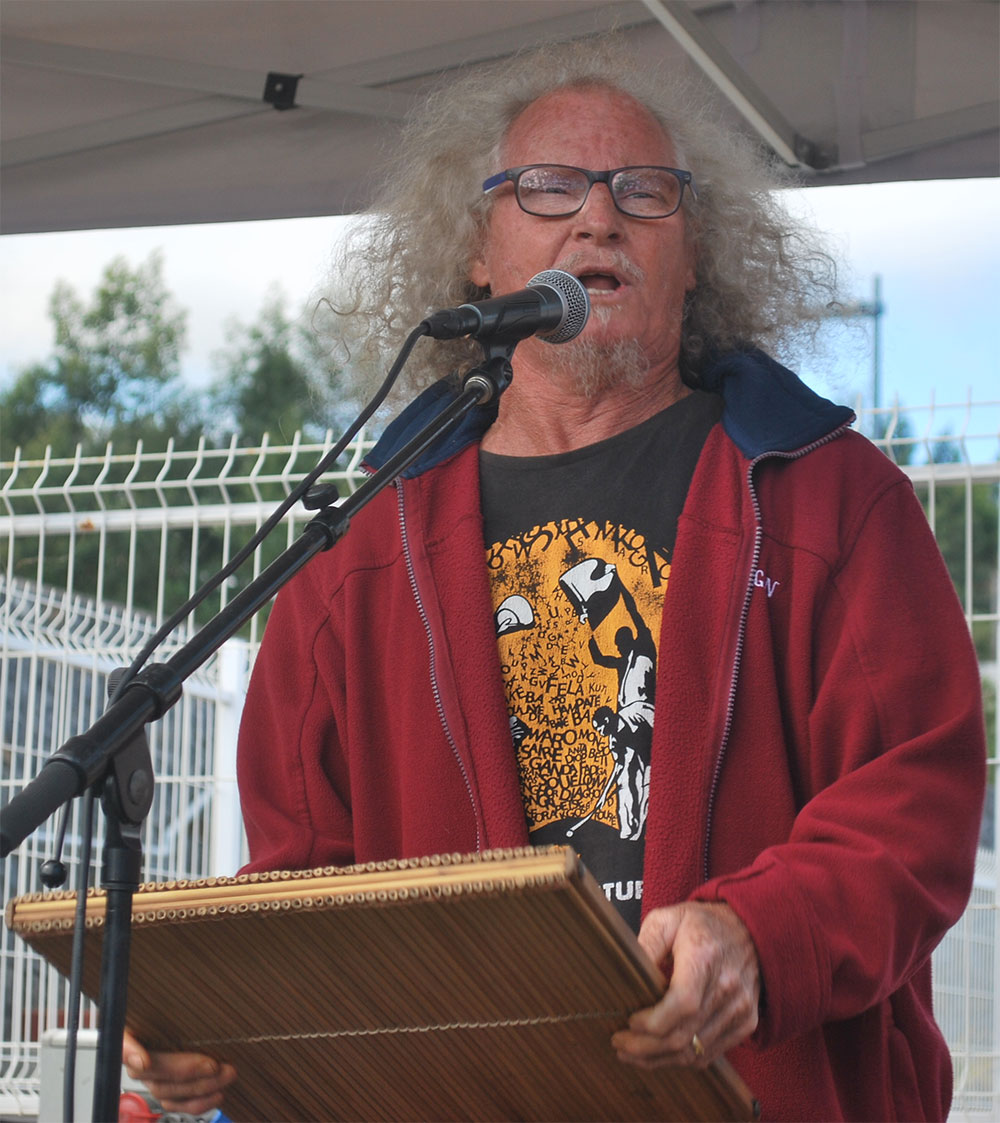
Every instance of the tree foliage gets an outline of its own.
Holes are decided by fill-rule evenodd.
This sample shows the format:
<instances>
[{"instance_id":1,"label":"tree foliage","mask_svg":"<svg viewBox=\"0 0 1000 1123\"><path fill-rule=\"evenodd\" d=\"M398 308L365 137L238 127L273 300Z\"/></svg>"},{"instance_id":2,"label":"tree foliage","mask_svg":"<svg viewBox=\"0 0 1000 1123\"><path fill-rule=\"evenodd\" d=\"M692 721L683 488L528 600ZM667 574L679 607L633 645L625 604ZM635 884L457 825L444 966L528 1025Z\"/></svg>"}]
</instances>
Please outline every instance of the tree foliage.
<instances>
[{"instance_id":1,"label":"tree foliage","mask_svg":"<svg viewBox=\"0 0 1000 1123\"><path fill-rule=\"evenodd\" d=\"M20 371L9 386L0 390L0 460L10 460L19 446L23 460L41 460L47 447L56 459L102 455L109 446L127 458L141 441L144 452L193 448L203 436L210 445L238 434L241 444L256 444L267 431L273 444L289 442L300 429L307 439L321 439L329 428L338 434L354 412L304 316L292 316L280 291L271 292L253 323L230 323L226 348L215 358L220 376L206 390L194 391L181 381L180 362L186 338L187 316L165 284L161 253L134 267L119 256L104 268L95 291L86 299L60 280L48 301L54 341L50 356ZM0 562L16 576L150 611L174 608L187 598L193 567L196 585L219 569L233 546L221 529L201 525L197 530L173 528L132 537L127 531L44 536L0 545ZM230 502L260 498L277 502L286 493L277 482L252 489L229 488ZM160 461L140 462L129 478L137 484L155 479ZM126 494L105 491L102 506L123 508L141 499ZM267 561L282 546L277 539L265 545L262 555ZM177 501L191 502L185 491ZM149 503L160 501L150 492Z\"/></svg>"},{"instance_id":2,"label":"tree foliage","mask_svg":"<svg viewBox=\"0 0 1000 1123\"><path fill-rule=\"evenodd\" d=\"M56 283L49 304L55 342L50 356L23 369L0 395L0 459L9 459L17 446L30 459L50 446L55 455L72 455L79 445L85 454L101 451L110 440L123 451L141 441L147 450L161 450L171 438L176 447L191 447L203 434L211 440L224 440L235 432L250 443L269 433L273 443L291 440L296 431L317 440L328 430L338 433L354 413L339 370L331 366L304 318L289 315L283 295L274 289L253 323L230 322L226 347L215 357L219 375L206 392L196 393L180 380L180 359L186 338L187 315L164 284L162 255L157 252L134 268L119 256L104 269L95 292L85 301L63 280Z\"/></svg>"},{"instance_id":3,"label":"tree foliage","mask_svg":"<svg viewBox=\"0 0 1000 1123\"><path fill-rule=\"evenodd\" d=\"M283 294L274 288L267 298L255 322L248 325L234 319L228 326L226 348L215 357L219 374L210 391L212 430L217 437L236 431L248 442L258 442L266 431L275 442L289 442L297 431L310 439L321 439L328 428L337 432L344 425L351 410L339 371L328 364L306 322L289 316Z\"/></svg>"},{"instance_id":4,"label":"tree foliage","mask_svg":"<svg viewBox=\"0 0 1000 1123\"><path fill-rule=\"evenodd\" d=\"M193 417L179 380L181 351L185 341L187 316L164 285L162 256L158 252L134 269L120 256L105 268L92 298L85 302L65 281L56 283L48 308L55 332L52 356L23 370L0 396L0 456L7 458L18 445L28 455L39 453L46 445L65 455L80 445L87 451L99 449L111 439L163 444L170 435L182 440L191 435Z\"/></svg>"}]
</instances>

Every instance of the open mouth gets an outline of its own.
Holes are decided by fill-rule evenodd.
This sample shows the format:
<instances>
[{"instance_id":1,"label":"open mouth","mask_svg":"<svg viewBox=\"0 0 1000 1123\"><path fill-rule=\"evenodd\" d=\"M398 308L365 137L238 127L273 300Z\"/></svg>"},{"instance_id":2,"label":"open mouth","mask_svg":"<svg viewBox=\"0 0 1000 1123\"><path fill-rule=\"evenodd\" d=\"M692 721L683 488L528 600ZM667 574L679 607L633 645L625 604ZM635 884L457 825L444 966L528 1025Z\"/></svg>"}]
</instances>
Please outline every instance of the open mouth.
<instances>
[{"instance_id":1,"label":"open mouth","mask_svg":"<svg viewBox=\"0 0 1000 1123\"><path fill-rule=\"evenodd\" d=\"M586 272L578 275L578 278L589 294L604 293L609 293L617 291L623 283L614 274L596 272L592 273Z\"/></svg>"}]
</instances>

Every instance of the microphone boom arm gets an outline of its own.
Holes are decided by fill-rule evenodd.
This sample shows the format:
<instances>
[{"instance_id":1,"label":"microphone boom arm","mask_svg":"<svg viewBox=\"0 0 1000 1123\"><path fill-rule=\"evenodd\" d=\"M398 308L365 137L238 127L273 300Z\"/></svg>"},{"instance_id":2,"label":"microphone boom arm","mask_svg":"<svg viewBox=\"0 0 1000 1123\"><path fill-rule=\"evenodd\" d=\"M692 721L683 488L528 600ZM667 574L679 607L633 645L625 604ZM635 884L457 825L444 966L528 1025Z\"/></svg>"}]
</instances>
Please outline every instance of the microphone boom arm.
<instances>
[{"instance_id":1,"label":"microphone boom arm","mask_svg":"<svg viewBox=\"0 0 1000 1123\"><path fill-rule=\"evenodd\" d=\"M67 800L81 794L106 773L108 764L149 721L163 716L181 697L183 682L264 606L313 556L333 547L347 531L352 517L394 480L467 413L503 392L512 380L507 347L466 374L461 392L429 423L340 504L322 509L304 528L298 539L229 602L226 606L164 663L151 665L137 675L85 734L71 738L43 764L41 772L3 808L3 823L0 832L0 857L5 857Z\"/></svg>"},{"instance_id":2,"label":"microphone boom arm","mask_svg":"<svg viewBox=\"0 0 1000 1123\"><path fill-rule=\"evenodd\" d=\"M153 774L148 754L125 752L138 741L145 742L145 724L167 712L181 697L183 683L274 596L315 554L331 548L347 533L352 517L473 409L492 400L510 385L513 343L484 345L484 362L466 374L461 392L429 423L339 505L324 507L303 529L300 537L171 657L140 672L83 735L71 738L45 762L39 774L2 809L0 828L0 858L6 856L63 805L92 786L116 773L117 787L133 793L133 807L125 807L124 823L108 808L110 846L104 868L109 904L105 926L99 1006L99 1033L93 1103L93 1119L117 1119L120 1094L123 1034L126 1022L127 975L130 949L131 895L141 876L140 825L152 801Z\"/></svg>"}]
</instances>

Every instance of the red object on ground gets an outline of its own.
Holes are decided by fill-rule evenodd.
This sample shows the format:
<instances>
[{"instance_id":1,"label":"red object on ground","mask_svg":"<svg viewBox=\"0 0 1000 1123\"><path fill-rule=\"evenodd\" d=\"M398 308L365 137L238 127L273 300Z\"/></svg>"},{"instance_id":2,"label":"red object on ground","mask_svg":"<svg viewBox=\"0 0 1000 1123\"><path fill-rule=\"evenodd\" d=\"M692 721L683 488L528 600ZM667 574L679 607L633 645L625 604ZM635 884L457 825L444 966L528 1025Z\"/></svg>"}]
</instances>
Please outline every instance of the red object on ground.
<instances>
[{"instance_id":1,"label":"red object on ground","mask_svg":"<svg viewBox=\"0 0 1000 1123\"><path fill-rule=\"evenodd\" d=\"M140 1092L126 1092L121 1094L119 1104L118 1123L151 1123L162 1118L161 1113L154 1110L151 1104Z\"/></svg>"}]
</instances>

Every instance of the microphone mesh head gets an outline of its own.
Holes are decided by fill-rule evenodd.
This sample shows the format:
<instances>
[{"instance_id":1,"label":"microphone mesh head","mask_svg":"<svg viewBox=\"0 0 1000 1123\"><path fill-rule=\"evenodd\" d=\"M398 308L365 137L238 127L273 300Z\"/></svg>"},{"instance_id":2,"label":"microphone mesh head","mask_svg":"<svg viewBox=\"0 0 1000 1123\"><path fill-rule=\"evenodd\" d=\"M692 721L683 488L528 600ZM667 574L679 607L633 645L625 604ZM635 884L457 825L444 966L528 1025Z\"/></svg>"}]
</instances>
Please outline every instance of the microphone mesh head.
<instances>
[{"instance_id":1,"label":"microphone mesh head","mask_svg":"<svg viewBox=\"0 0 1000 1123\"><path fill-rule=\"evenodd\" d=\"M583 329L587 322L590 312L590 301L584 286L577 278L565 271L552 269L543 271L537 274L528 282L527 288L545 285L554 290L561 296L564 306L564 315L559 324L549 332L539 333L538 338L551 343L563 343L575 338Z\"/></svg>"}]
</instances>

